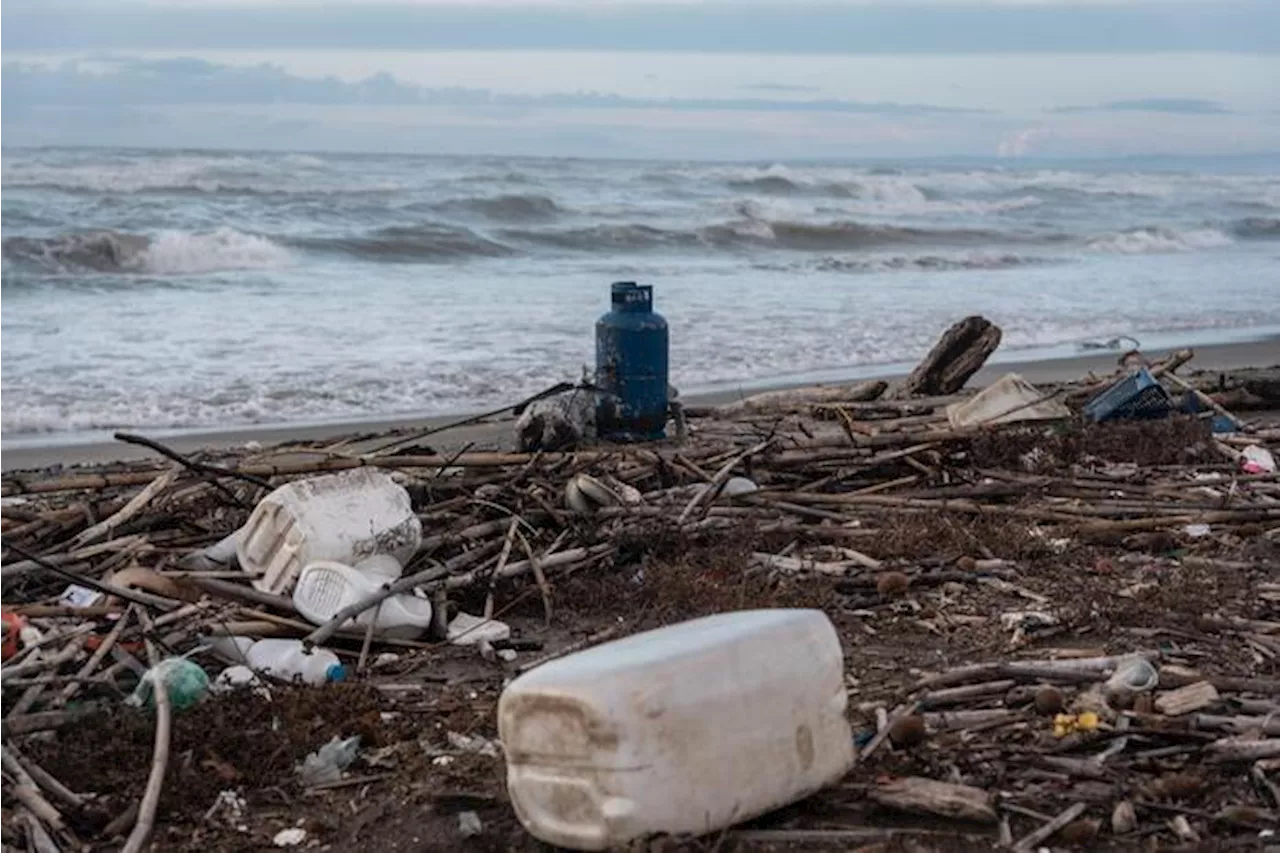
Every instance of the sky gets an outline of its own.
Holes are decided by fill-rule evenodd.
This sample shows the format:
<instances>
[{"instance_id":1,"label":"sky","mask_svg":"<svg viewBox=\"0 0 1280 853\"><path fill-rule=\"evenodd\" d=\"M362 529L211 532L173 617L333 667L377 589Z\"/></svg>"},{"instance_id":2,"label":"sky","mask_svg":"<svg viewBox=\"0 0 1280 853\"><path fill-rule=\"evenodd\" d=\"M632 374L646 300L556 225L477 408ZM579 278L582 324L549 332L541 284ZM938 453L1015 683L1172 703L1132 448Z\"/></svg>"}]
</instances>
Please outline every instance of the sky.
<instances>
[{"instance_id":1,"label":"sky","mask_svg":"<svg viewBox=\"0 0 1280 853\"><path fill-rule=\"evenodd\" d=\"M896 157L1107 157L1153 155L1235 155L1280 151L1280 0L835 0L827 2L564 0L412 2L257 0L7 0L1 8L3 142L6 146L68 144L718 159Z\"/></svg>"}]
</instances>

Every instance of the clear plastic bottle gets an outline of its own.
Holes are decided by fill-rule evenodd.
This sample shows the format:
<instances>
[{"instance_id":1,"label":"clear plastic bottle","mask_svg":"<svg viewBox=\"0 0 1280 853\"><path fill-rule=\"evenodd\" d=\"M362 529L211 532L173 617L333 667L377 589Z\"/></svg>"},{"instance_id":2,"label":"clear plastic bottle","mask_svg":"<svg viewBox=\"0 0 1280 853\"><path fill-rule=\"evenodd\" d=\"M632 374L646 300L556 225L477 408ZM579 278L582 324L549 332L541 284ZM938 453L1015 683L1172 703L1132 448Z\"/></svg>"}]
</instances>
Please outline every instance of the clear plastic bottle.
<instances>
[{"instance_id":1,"label":"clear plastic bottle","mask_svg":"<svg viewBox=\"0 0 1280 853\"><path fill-rule=\"evenodd\" d=\"M333 681L341 681L345 676L345 671L337 656L329 650L315 648L308 652L300 639L262 639L250 646L245 656L250 669L289 681L300 681L307 684L318 685Z\"/></svg>"}]
</instances>

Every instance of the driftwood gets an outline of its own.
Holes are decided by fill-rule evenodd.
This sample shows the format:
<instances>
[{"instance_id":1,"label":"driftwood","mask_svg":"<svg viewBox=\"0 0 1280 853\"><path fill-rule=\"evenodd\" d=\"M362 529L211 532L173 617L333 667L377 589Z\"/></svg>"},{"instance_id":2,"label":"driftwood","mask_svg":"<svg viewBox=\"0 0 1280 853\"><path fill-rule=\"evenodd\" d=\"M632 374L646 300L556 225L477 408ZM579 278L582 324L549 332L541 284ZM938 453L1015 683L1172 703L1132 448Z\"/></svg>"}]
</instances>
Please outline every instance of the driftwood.
<instances>
[{"instance_id":1,"label":"driftwood","mask_svg":"<svg viewBox=\"0 0 1280 853\"><path fill-rule=\"evenodd\" d=\"M868 798L882 806L901 811L918 814L925 814L984 823L996 823L998 818L991 802L991 796L986 791L969 786L946 783L918 777L909 777L891 781L871 787L867 793Z\"/></svg>"},{"instance_id":2,"label":"driftwood","mask_svg":"<svg viewBox=\"0 0 1280 853\"><path fill-rule=\"evenodd\" d=\"M809 407L847 403L861 403L875 400L881 396L888 387L886 382L876 380L849 386L820 386L758 393L735 402L721 405L713 409L716 415L722 417L734 417L740 415L780 414L804 410Z\"/></svg>"},{"instance_id":3,"label":"driftwood","mask_svg":"<svg viewBox=\"0 0 1280 853\"><path fill-rule=\"evenodd\" d=\"M980 316L971 316L955 324L946 331L923 361L916 367L896 391L899 397L952 394L963 388L968 379L981 368L999 345L1002 335L1001 329Z\"/></svg>"}]
</instances>

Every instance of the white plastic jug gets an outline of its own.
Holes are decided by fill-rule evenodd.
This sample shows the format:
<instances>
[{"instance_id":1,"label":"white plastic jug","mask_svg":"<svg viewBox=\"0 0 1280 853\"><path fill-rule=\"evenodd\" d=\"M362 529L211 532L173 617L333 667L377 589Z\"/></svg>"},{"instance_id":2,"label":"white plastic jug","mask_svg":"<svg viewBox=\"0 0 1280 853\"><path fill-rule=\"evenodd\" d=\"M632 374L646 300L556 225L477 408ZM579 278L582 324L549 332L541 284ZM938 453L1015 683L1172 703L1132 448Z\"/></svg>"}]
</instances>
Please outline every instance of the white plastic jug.
<instances>
[{"instance_id":1,"label":"white plastic jug","mask_svg":"<svg viewBox=\"0 0 1280 853\"><path fill-rule=\"evenodd\" d=\"M246 654L247 665L253 670L289 681L299 681L312 685L319 685L331 681L338 681L344 679L345 671L336 655L329 650L316 648L307 653L300 639L262 639L250 646Z\"/></svg>"},{"instance_id":2,"label":"white plastic jug","mask_svg":"<svg viewBox=\"0 0 1280 853\"><path fill-rule=\"evenodd\" d=\"M853 738L847 721L842 649L834 627L820 610L775 609L721 614L646 632L547 663L510 683L498 702L498 727L507 757L509 795L518 818L529 833L546 842L582 850L600 850L655 833L702 835L794 802L841 778L854 763Z\"/></svg>"},{"instance_id":3,"label":"white plastic jug","mask_svg":"<svg viewBox=\"0 0 1280 853\"><path fill-rule=\"evenodd\" d=\"M299 575L292 596L294 604L300 615L319 626L330 621L344 608L356 603L382 588L388 579L380 575L372 575L355 568L331 561L317 561L306 566ZM417 638L428 629L432 620L432 604L428 600L406 592L383 599L380 605L366 610L342 627L364 627L376 619L375 633L381 637Z\"/></svg>"},{"instance_id":4,"label":"white plastic jug","mask_svg":"<svg viewBox=\"0 0 1280 853\"><path fill-rule=\"evenodd\" d=\"M408 493L387 474L368 467L294 482L273 491L258 504L237 536L237 553L242 569L259 576L254 585L261 590L278 594L288 594L301 568L318 560L329 560L351 565L376 554L388 554L404 565L413 555L421 543L421 524L413 511Z\"/></svg>"}]
</instances>

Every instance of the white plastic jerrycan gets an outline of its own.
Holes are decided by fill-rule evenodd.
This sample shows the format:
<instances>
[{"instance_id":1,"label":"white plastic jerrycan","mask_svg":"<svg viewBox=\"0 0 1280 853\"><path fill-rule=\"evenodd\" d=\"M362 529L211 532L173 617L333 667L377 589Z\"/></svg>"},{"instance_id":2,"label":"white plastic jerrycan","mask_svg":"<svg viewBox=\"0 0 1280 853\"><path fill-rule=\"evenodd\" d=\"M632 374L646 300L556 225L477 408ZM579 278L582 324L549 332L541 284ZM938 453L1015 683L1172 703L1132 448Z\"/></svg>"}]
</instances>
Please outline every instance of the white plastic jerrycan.
<instances>
[{"instance_id":1,"label":"white plastic jerrycan","mask_svg":"<svg viewBox=\"0 0 1280 853\"><path fill-rule=\"evenodd\" d=\"M583 850L601 850L655 833L700 835L738 823L796 801L841 778L854 763L853 740L847 718L842 649L834 627L818 610L774 609L720 614L635 635L545 664L510 683L499 700L497 724L507 757L509 795L518 818L530 833L545 842Z\"/></svg>"},{"instance_id":2,"label":"white plastic jerrycan","mask_svg":"<svg viewBox=\"0 0 1280 853\"><path fill-rule=\"evenodd\" d=\"M387 474L371 468L359 469L297 481L276 489L258 504L237 536L237 553L242 569L258 576L253 585L263 591L287 595L304 565L323 560L351 565L379 553L393 556L403 565L414 555L421 542L421 523L413 511L408 493Z\"/></svg>"}]
</instances>

